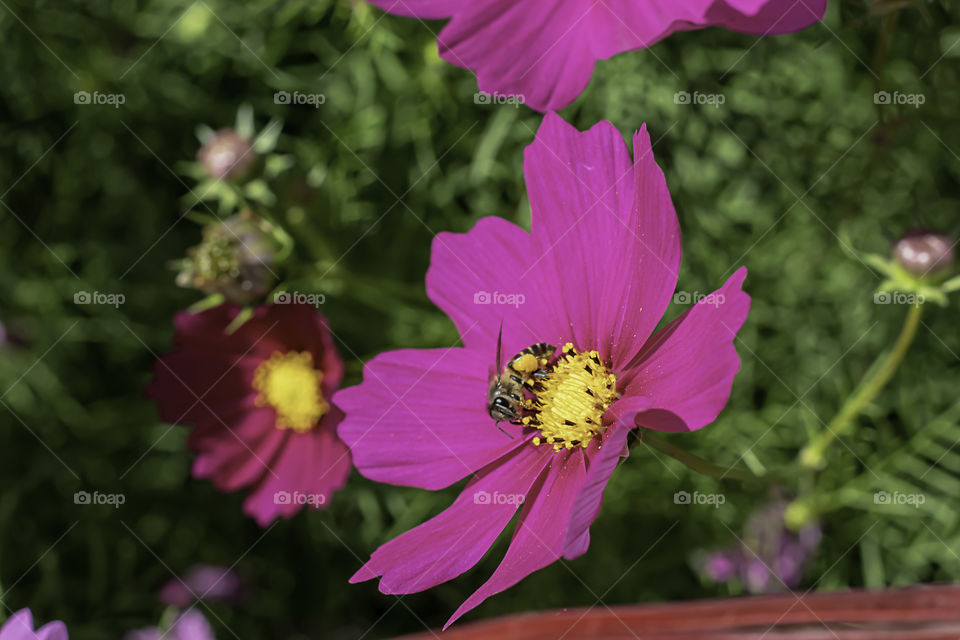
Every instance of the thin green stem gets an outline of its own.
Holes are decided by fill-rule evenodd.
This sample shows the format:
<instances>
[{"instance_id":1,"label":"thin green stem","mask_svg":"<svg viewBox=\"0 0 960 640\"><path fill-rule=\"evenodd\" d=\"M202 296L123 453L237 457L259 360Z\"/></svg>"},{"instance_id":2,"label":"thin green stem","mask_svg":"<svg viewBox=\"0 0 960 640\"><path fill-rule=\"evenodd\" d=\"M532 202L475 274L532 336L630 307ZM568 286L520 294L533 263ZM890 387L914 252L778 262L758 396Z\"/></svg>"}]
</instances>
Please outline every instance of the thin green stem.
<instances>
[{"instance_id":1,"label":"thin green stem","mask_svg":"<svg viewBox=\"0 0 960 640\"><path fill-rule=\"evenodd\" d=\"M805 468L816 469L822 467L827 449L837 438L848 433L855 424L854 419L876 396L892 377L908 350L916 334L922 314L923 304L918 304L911 307L899 336L892 349L882 356L870 370L853 395L849 397L841 409L821 433L816 436L800 453L800 462Z\"/></svg>"},{"instance_id":2,"label":"thin green stem","mask_svg":"<svg viewBox=\"0 0 960 640\"><path fill-rule=\"evenodd\" d=\"M677 460L689 468L699 473L720 479L728 478L749 483L768 483L770 479L763 477L759 477L744 469L722 467L709 462L669 442L664 438L648 430L639 429L639 441Z\"/></svg>"}]
</instances>

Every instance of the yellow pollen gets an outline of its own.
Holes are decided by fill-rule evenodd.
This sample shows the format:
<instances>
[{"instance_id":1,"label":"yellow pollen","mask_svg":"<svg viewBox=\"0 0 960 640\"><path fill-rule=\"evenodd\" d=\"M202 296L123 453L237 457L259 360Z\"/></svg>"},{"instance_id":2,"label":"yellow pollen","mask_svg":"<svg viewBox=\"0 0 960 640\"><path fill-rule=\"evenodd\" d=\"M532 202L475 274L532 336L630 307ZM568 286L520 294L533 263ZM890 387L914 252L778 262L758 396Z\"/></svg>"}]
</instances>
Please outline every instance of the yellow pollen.
<instances>
[{"instance_id":1,"label":"yellow pollen","mask_svg":"<svg viewBox=\"0 0 960 640\"><path fill-rule=\"evenodd\" d=\"M546 378L539 382L536 389L536 399L533 403L533 414L523 418L522 423L539 429L541 437L533 438L534 445L539 446L544 442L552 445L555 451L580 446L586 448L594 437L605 429L601 418L618 396L616 389L616 377L601 360L597 351L578 352L570 342L563 347L560 357L550 370Z\"/></svg>"},{"instance_id":2,"label":"yellow pollen","mask_svg":"<svg viewBox=\"0 0 960 640\"><path fill-rule=\"evenodd\" d=\"M277 414L276 427L280 429L291 429L297 432L309 432L329 409L329 404L324 399L321 388L322 372L314 369L312 353L291 351L286 353L274 352L269 359L262 362L255 370L252 386L259 393L255 401L257 406L271 406Z\"/></svg>"}]
</instances>

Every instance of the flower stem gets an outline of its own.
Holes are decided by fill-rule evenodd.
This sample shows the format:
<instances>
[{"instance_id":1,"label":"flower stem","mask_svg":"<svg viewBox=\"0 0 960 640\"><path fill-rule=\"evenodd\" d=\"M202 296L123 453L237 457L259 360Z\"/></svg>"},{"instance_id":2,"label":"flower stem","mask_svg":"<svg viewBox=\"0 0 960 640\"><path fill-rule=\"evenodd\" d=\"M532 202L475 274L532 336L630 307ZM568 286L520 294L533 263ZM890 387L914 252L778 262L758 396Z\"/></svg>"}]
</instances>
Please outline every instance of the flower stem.
<instances>
[{"instance_id":1,"label":"flower stem","mask_svg":"<svg viewBox=\"0 0 960 640\"><path fill-rule=\"evenodd\" d=\"M892 349L882 356L870 370L853 395L849 397L841 409L821 433L810 442L800 453L800 462L805 468L816 469L821 468L825 461L824 456L827 449L834 440L850 431L854 424L854 418L869 404L892 377L905 355L915 336L922 314L922 304L916 304L911 307L897 340Z\"/></svg>"},{"instance_id":2,"label":"flower stem","mask_svg":"<svg viewBox=\"0 0 960 640\"><path fill-rule=\"evenodd\" d=\"M643 443L677 460L692 470L705 475L721 479L730 478L744 482L759 483L766 483L768 479L757 476L744 469L722 467L709 462L693 454L678 447L650 430L640 429L638 440Z\"/></svg>"}]
</instances>

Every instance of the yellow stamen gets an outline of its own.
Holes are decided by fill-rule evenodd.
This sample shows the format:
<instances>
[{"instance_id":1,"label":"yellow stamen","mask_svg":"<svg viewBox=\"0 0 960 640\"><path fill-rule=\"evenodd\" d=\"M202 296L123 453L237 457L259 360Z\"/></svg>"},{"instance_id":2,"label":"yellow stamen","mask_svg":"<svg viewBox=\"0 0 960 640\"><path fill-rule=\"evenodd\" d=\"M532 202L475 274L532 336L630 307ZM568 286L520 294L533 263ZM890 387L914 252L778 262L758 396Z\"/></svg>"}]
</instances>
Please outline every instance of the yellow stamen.
<instances>
[{"instance_id":1,"label":"yellow stamen","mask_svg":"<svg viewBox=\"0 0 960 640\"><path fill-rule=\"evenodd\" d=\"M320 384L324 374L314 368L312 354L305 352L290 351L286 353L274 352L269 359L262 362L255 370L252 386L259 393L255 401L257 406L271 406L277 412L276 427L280 429L290 429L301 433L311 430L329 409L329 404L325 401Z\"/></svg>"},{"instance_id":2,"label":"yellow stamen","mask_svg":"<svg viewBox=\"0 0 960 640\"><path fill-rule=\"evenodd\" d=\"M533 442L538 447L543 441L552 445L555 451L580 446L586 448L592 439L605 429L601 418L618 396L616 389L616 377L600 359L597 351L578 352L570 342L563 347L560 357L545 378L537 384L534 414L523 418L522 424L539 428L542 438L534 438Z\"/></svg>"}]
</instances>

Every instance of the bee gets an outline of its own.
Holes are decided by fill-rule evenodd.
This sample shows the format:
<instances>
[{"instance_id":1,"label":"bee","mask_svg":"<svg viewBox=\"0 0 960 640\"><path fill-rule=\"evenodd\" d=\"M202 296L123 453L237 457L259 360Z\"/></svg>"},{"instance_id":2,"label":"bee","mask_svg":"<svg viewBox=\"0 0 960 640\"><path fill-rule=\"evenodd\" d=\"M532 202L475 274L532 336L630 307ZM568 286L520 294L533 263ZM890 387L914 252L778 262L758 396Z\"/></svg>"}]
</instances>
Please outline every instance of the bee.
<instances>
[{"instance_id":1,"label":"bee","mask_svg":"<svg viewBox=\"0 0 960 640\"><path fill-rule=\"evenodd\" d=\"M516 354L501 370L502 323L497 344L496 369L490 373L492 377L488 393L488 413L496 422L497 428L506 435L511 436L498 425L503 421L519 423L525 406L524 385L532 386L534 381L547 377L546 364L556 350L556 346L545 343L537 343Z\"/></svg>"}]
</instances>

